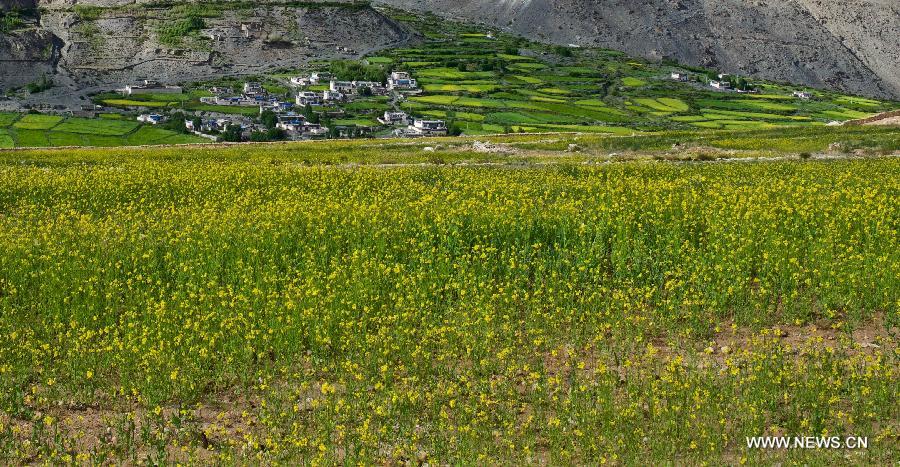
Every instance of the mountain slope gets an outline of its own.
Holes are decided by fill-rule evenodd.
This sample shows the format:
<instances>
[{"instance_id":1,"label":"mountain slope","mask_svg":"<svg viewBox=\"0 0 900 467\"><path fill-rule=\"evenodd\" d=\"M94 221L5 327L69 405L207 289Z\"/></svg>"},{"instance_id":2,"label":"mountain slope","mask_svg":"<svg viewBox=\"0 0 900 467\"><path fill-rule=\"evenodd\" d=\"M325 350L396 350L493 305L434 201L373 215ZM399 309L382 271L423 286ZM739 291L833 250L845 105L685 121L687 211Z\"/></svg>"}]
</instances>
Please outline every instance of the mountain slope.
<instances>
[{"instance_id":1,"label":"mountain slope","mask_svg":"<svg viewBox=\"0 0 900 467\"><path fill-rule=\"evenodd\" d=\"M0 90L27 84L44 73L51 74L58 86L39 98L59 101L72 93L121 86L137 79L152 79L165 82L183 82L218 76L262 73L280 67L293 67L311 60L355 57L382 48L404 45L417 38L416 34L368 6L346 2L289 2L283 1L198 3L185 1L170 3L117 0L72 3L65 1L40 1L39 23L0 35Z\"/></svg>"},{"instance_id":2,"label":"mountain slope","mask_svg":"<svg viewBox=\"0 0 900 467\"><path fill-rule=\"evenodd\" d=\"M893 0L850 0L843 2L824 0L536 0L377 0L383 4L405 9L426 10L456 18L482 22L514 31L531 38L559 43L607 47L652 59L670 58L685 63L768 79L798 83L879 97L900 98L900 33L900 5Z\"/></svg>"}]
</instances>

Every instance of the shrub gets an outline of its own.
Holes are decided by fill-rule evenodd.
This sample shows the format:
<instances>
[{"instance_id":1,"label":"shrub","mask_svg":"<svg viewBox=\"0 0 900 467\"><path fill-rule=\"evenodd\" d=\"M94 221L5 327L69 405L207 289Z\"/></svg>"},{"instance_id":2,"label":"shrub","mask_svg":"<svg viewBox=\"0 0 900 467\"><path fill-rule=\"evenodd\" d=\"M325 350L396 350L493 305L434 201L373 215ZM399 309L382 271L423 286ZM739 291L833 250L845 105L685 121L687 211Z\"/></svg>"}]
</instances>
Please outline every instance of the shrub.
<instances>
[{"instance_id":1,"label":"shrub","mask_svg":"<svg viewBox=\"0 0 900 467\"><path fill-rule=\"evenodd\" d=\"M8 12L4 12L0 11L0 32L4 33L12 31L22 26L23 21L18 11L13 10Z\"/></svg>"},{"instance_id":2,"label":"shrub","mask_svg":"<svg viewBox=\"0 0 900 467\"><path fill-rule=\"evenodd\" d=\"M160 44L176 47L181 45L184 38L195 34L206 27L205 22L202 17L192 15L173 22L169 22L158 30L158 39Z\"/></svg>"},{"instance_id":3,"label":"shrub","mask_svg":"<svg viewBox=\"0 0 900 467\"><path fill-rule=\"evenodd\" d=\"M54 85L53 81L45 73L40 79L34 82L27 84L26 87L29 93L33 94L42 92L49 89L53 87Z\"/></svg>"},{"instance_id":4,"label":"shrub","mask_svg":"<svg viewBox=\"0 0 900 467\"><path fill-rule=\"evenodd\" d=\"M366 65L357 61L341 60L332 62L330 66L330 71L338 80L353 81L373 81L382 83L386 81L387 75L385 68L379 65Z\"/></svg>"}]
</instances>

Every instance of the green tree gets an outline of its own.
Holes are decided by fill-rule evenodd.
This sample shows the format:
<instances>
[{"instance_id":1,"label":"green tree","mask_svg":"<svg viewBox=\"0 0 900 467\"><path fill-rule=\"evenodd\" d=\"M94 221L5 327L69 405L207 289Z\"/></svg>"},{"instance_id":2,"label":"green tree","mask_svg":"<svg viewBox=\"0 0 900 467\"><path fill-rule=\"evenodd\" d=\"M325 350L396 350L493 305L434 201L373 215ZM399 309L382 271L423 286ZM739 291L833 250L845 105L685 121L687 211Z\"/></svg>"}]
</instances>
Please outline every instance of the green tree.
<instances>
[{"instance_id":1,"label":"green tree","mask_svg":"<svg viewBox=\"0 0 900 467\"><path fill-rule=\"evenodd\" d=\"M265 142L270 141L267 132L259 131L255 131L250 134L249 141L254 142Z\"/></svg>"},{"instance_id":2,"label":"green tree","mask_svg":"<svg viewBox=\"0 0 900 467\"><path fill-rule=\"evenodd\" d=\"M270 128L266 134L269 141L281 141L287 139L287 133L283 129L277 128Z\"/></svg>"},{"instance_id":3,"label":"green tree","mask_svg":"<svg viewBox=\"0 0 900 467\"><path fill-rule=\"evenodd\" d=\"M270 110L266 110L261 113L259 120L266 128L271 129L276 127L278 122L278 116L274 111Z\"/></svg>"},{"instance_id":4,"label":"green tree","mask_svg":"<svg viewBox=\"0 0 900 467\"><path fill-rule=\"evenodd\" d=\"M225 130L222 134L222 139L227 142L242 142L242 134L243 132L241 126L237 124L230 124Z\"/></svg>"},{"instance_id":5,"label":"green tree","mask_svg":"<svg viewBox=\"0 0 900 467\"><path fill-rule=\"evenodd\" d=\"M171 114L166 122L160 126L165 129L179 133L187 133L188 131L185 124L186 116L181 112L176 112Z\"/></svg>"}]
</instances>

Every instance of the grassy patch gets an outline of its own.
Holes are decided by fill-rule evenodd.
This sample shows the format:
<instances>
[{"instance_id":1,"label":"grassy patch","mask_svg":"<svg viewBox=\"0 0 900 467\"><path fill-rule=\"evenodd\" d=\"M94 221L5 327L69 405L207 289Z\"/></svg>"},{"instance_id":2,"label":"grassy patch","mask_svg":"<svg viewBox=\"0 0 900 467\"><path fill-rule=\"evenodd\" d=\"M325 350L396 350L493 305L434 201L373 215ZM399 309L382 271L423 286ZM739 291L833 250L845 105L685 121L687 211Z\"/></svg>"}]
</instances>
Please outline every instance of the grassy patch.
<instances>
[{"instance_id":1,"label":"grassy patch","mask_svg":"<svg viewBox=\"0 0 900 467\"><path fill-rule=\"evenodd\" d=\"M465 72L450 68L429 68L417 72L417 76L424 78L428 78L448 80L474 80L494 77L494 74L490 72Z\"/></svg>"},{"instance_id":2,"label":"grassy patch","mask_svg":"<svg viewBox=\"0 0 900 467\"><path fill-rule=\"evenodd\" d=\"M343 105L343 108L347 110L358 111L369 111L382 112L391 108L389 105L383 102L378 101L360 100Z\"/></svg>"},{"instance_id":3,"label":"grassy patch","mask_svg":"<svg viewBox=\"0 0 900 467\"><path fill-rule=\"evenodd\" d=\"M531 72L542 69L547 68L547 65L542 63L536 62L519 62L508 66L508 69L517 72Z\"/></svg>"},{"instance_id":4,"label":"grassy patch","mask_svg":"<svg viewBox=\"0 0 900 467\"><path fill-rule=\"evenodd\" d=\"M79 146L83 145L83 139L81 135L74 133L51 131L47 135L49 146Z\"/></svg>"},{"instance_id":5,"label":"grassy patch","mask_svg":"<svg viewBox=\"0 0 900 467\"><path fill-rule=\"evenodd\" d=\"M750 119L771 120L809 121L811 118L807 116L788 116L776 114L755 112L751 112L735 111L719 109L701 109L701 112L718 115Z\"/></svg>"},{"instance_id":6,"label":"grassy patch","mask_svg":"<svg viewBox=\"0 0 900 467\"><path fill-rule=\"evenodd\" d=\"M813 114L817 117L821 118L841 121L866 118L874 114L847 109L836 109L832 110L823 111Z\"/></svg>"},{"instance_id":7,"label":"grassy patch","mask_svg":"<svg viewBox=\"0 0 900 467\"><path fill-rule=\"evenodd\" d=\"M450 119L475 122L481 122L485 120L485 115L467 112L450 112L442 110L430 110L421 112L422 115L440 119Z\"/></svg>"},{"instance_id":8,"label":"grassy patch","mask_svg":"<svg viewBox=\"0 0 900 467\"><path fill-rule=\"evenodd\" d=\"M497 84L425 84L423 87L424 90L430 92L469 92L474 93L489 92L501 88L501 86Z\"/></svg>"},{"instance_id":9,"label":"grassy patch","mask_svg":"<svg viewBox=\"0 0 900 467\"><path fill-rule=\"evenodd\" d=\"M573 102L575 104L580 106L593 107L607 107L607 105L604 101L597 99L584 99Z\"/></svg>"},{"instance_id":10,"label":"grassy patch","mask_svg":"<svg viewBox=\"0 0 900 467\"><path fill-rule=\"evenodd\" d=\"M10 148L15 147L15 143L11 135L5 130L0 129L0 148Z\"/></svg>"},{"instance_id":11,"label":"grassy patch","mask_svg":"<svg viewBox=\"0 0 900 467\"><path fill-rule=\"evenodd\" d=\"M543 93L555 95L567 95L572 94L572 92L568 90L559 88L542 88L538 90Z\"/></svg>"},{"instance_id":12,"label":"grassy patch","mask_svg":"<svg viewBox=\"0 0 900 467\"><path fill-rule=\"evenodd\" d=\"M187 108L195 111L216 112L225 114L240 115L255 117L259 115L259 108L255 106L229 106L209 104L191 104L187 106Z\"/></svg>"},{"instance_id":13,"label":"grassy patch","mask_svg":"<svg viewBox=\"0 0 900 467\"><path fill-rule=\"evenodd\" d=\"M21 114L17 113L0 112L0 128L10 127L14 122L20 118Z\"/></svg>"},{"instance_id":14,"label":"grassy patch","mask_svg":"<svg viewBox=\"0 0 900 467\"><path fill-rule=\"evenodd\" d=\"M13 134L17 147L41 147L52 146L48 138L48 132L45 130L17 129Z\"/></svg>"},{"instance_id":15,"label":"grassy patch","mask_svg":"<svg viewBox=\"0 0 900 467\"><path fill-rule=\"evenodd\" d=\"M450 105L459 100L459 96L443 95L437 95L433 96L422 96L414 97L410 99L412 102L416 102L424 104L445 105Z\"/></svg>"},{"instance_id":16,"label":"grassy patch","mask_svg":"<svg viewBox=\"0 0 900 467\"><path fill-rule=\"evenodd\" d=\"M496 55L499 58L506 61L520 62L521 61L534 61L534 59L530 57L524 56L501 53Z\"/></svg>"},{"instance_id":17,"label":"grassy patch","mask_svg":"<svg viewBox=\"0 0 900 467\"><path fill-rule=\"evenodd\" d=\"M339 119L332 121L333 124L339 126L355 126L368 127L377 126L381 124L372 119L360 118L353 118L351 119Z\"/></svg>"},{"instance_id":18,"label":"grassy patch","mask_svg":"<svg viewBox=\"0 0 900 467\"><path fill-rule=\"evenodd\" d=\"M166 140L178 134L168 130L147 125L142 125L138 130L126 136L126 144L133 145L169 144ZM203 139L190 135L183 136L190 136L192 142L204 141Z\"/></svg>"},{"instance_id":19,"label":"grassy patch","mask_svg":"<svg viewBox=\"0 0 900 467\"><path fill-rule=\"evenodd\" d=\"M394 63L394 59L387 57L374 56L376 57L367 57L364 59L371 64L388 65Z\"/></svg>"},{"instance_id":20,"label":"grassy patch","mask_svg":"<svg viewBox=\"0 0 900 467\"><path fill-rule=\"evenodd\" d=\"M118 120L98 119L70 118L56 127L53 131L106 136L121 136L135 130L140 124L136 122Z\"/></svg>"},{"instance_id":21,"label":"grassy patch","mask_svg":"<svg viewBox=\"0 0 900 467\"><path fill-rule=\"evenodd\" d=\"M13 126L18 129L27 130L47 130L52 128L63 121L64 117L52 115L34 114L26 114L19 119Z\"/></svg>"},{"instance_id":22,"label":"grassy patch","mask_svg":"<svg viewBox=\"0 0 900 467\"><path fill-rule=\"evenodd\" d=\"M633 101L641 105L657 111L669 113L674 112L681 112L689 110L689 106L679 99L673 98L661 98L657 99L649 98L637 98Z\"/></svg>"},{"instance_id":23,"label":"grassy patch","mask_svg":"<svg viewBox=\"0 0 900 467\"><path fill-rule=\"evenodd\" d=\"M524 84L535 85L539 85L545 82L539 78L533 76L519 75L514 75L511 77Z\"/></svg>"}]
</instances>

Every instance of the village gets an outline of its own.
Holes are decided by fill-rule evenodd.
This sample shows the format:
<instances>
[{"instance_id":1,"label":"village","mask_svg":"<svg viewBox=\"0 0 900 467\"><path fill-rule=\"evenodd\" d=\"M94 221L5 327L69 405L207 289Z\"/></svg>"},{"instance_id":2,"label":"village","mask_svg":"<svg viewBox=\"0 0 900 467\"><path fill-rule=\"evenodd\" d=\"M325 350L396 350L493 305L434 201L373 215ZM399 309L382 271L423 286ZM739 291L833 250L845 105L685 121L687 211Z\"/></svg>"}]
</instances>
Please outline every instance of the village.
<instances>
[{"instance_id":1,"label":"village","mask_svg":"<svg viewBox=\"0 0 900 467\"><path fill-rule=\"evenodd\" d=\"M239 91L231 87L215 86L208 88L210 96L201 97L199 102L212 106L226 106L258 109L257 119L247 115L197 116L184 118L185 129L196 135L211 139L223 136L226 141L249 141L266 139L263 135L269 135L269 139L286 140L305 140L332 137L352 137L370 134L374 128L335 124L327 127L323 122L330 118L339 118L345 114L340 106L354 102L357 98L369 98L373 96L385 96L393 103L401 102L407 96L422 93L416 79L405 71L392 71L385 82L359 80L339 81L332 73L316 71L306 75L290 77L290 85L295 91L293 100L287 100L268 91L262 83L247 80ZM397 106L393 106L375 119L383 129L390 129L389 135L395 137L447 136L449 129L445 120L414 118ZM182 87L165 85L149 79L129 85L119 91L125 96L156 94L177 95L183 93ZM160 113L146 113L136 117L139 122L154 125L166 123L169 117ZM319 91L309 90L324 85L326 89Z\"/></svg>"},{"instance_id":2,"label":"village","mask_svg":"<svg viewBox=\"0 0 900 467\"><path fill-rule=\"evenodd\" d=\"M260 141L270 139L295 141L339 137L371 136L374 128L335 124L329 126L322 123L325 119L342 117L346 113L341 107L360 99L382 96L387 98L393 105L375 119L382 129L391 129L385 136L410 138L432 136L445 136L449 134L448 124L445 120L416 118L396 105L408 96L422 94L418 81L408 72L392 71L385 82L362 80L339 80L330 72L314 71L307 74L293 76L288 80L293 90L294 100L287 100L269 92L261 82L245 81L240 89L224 86L213 86L208 88L210 96L201 97L199 102L213 106L238 107L258 109L258 117L231 115L185 118L185 128L193 134L210 139L222 137L227 141ZM669 76L670 80L684 83L693 82L717 91L744 94L760 94L759 88L742 78L722 73L705 75L674 71ZM183 88L147 80L126 87L120 91L127 96L145 94L182 94ZM167 121L166 115L152 113L139 115L138 122L157 125ZM793 91L792 97L803 100L813 99L812 94L806 91Z\"/></svg>"},{"instance_id":3,"label":"village","mask_svg":"<svg viewBox=\"0 0 900 467\"><path fill-rule=\"evenodd\" d=\"M0 145L30 147L77 145L164 144L288 141L345 138L408 138L463 135L472 136L519 133L600 133L618 135L697 128L715 130L766 128L777 125L835 125L866 117L885 106L880 102L810 88L780 84L715 70L678 64L648 62L572 46L547 46L488 31L453 34L419 49L391 49L353 59L334 59L263 70L255 74L212 75L202 81L183 81L161 73L140 75L133 82L123 81L96 88L78 102L16 103L27 92L15 91L0 107L12 113L5 128L0 128Z\"/></svg>"}]
</instances>

